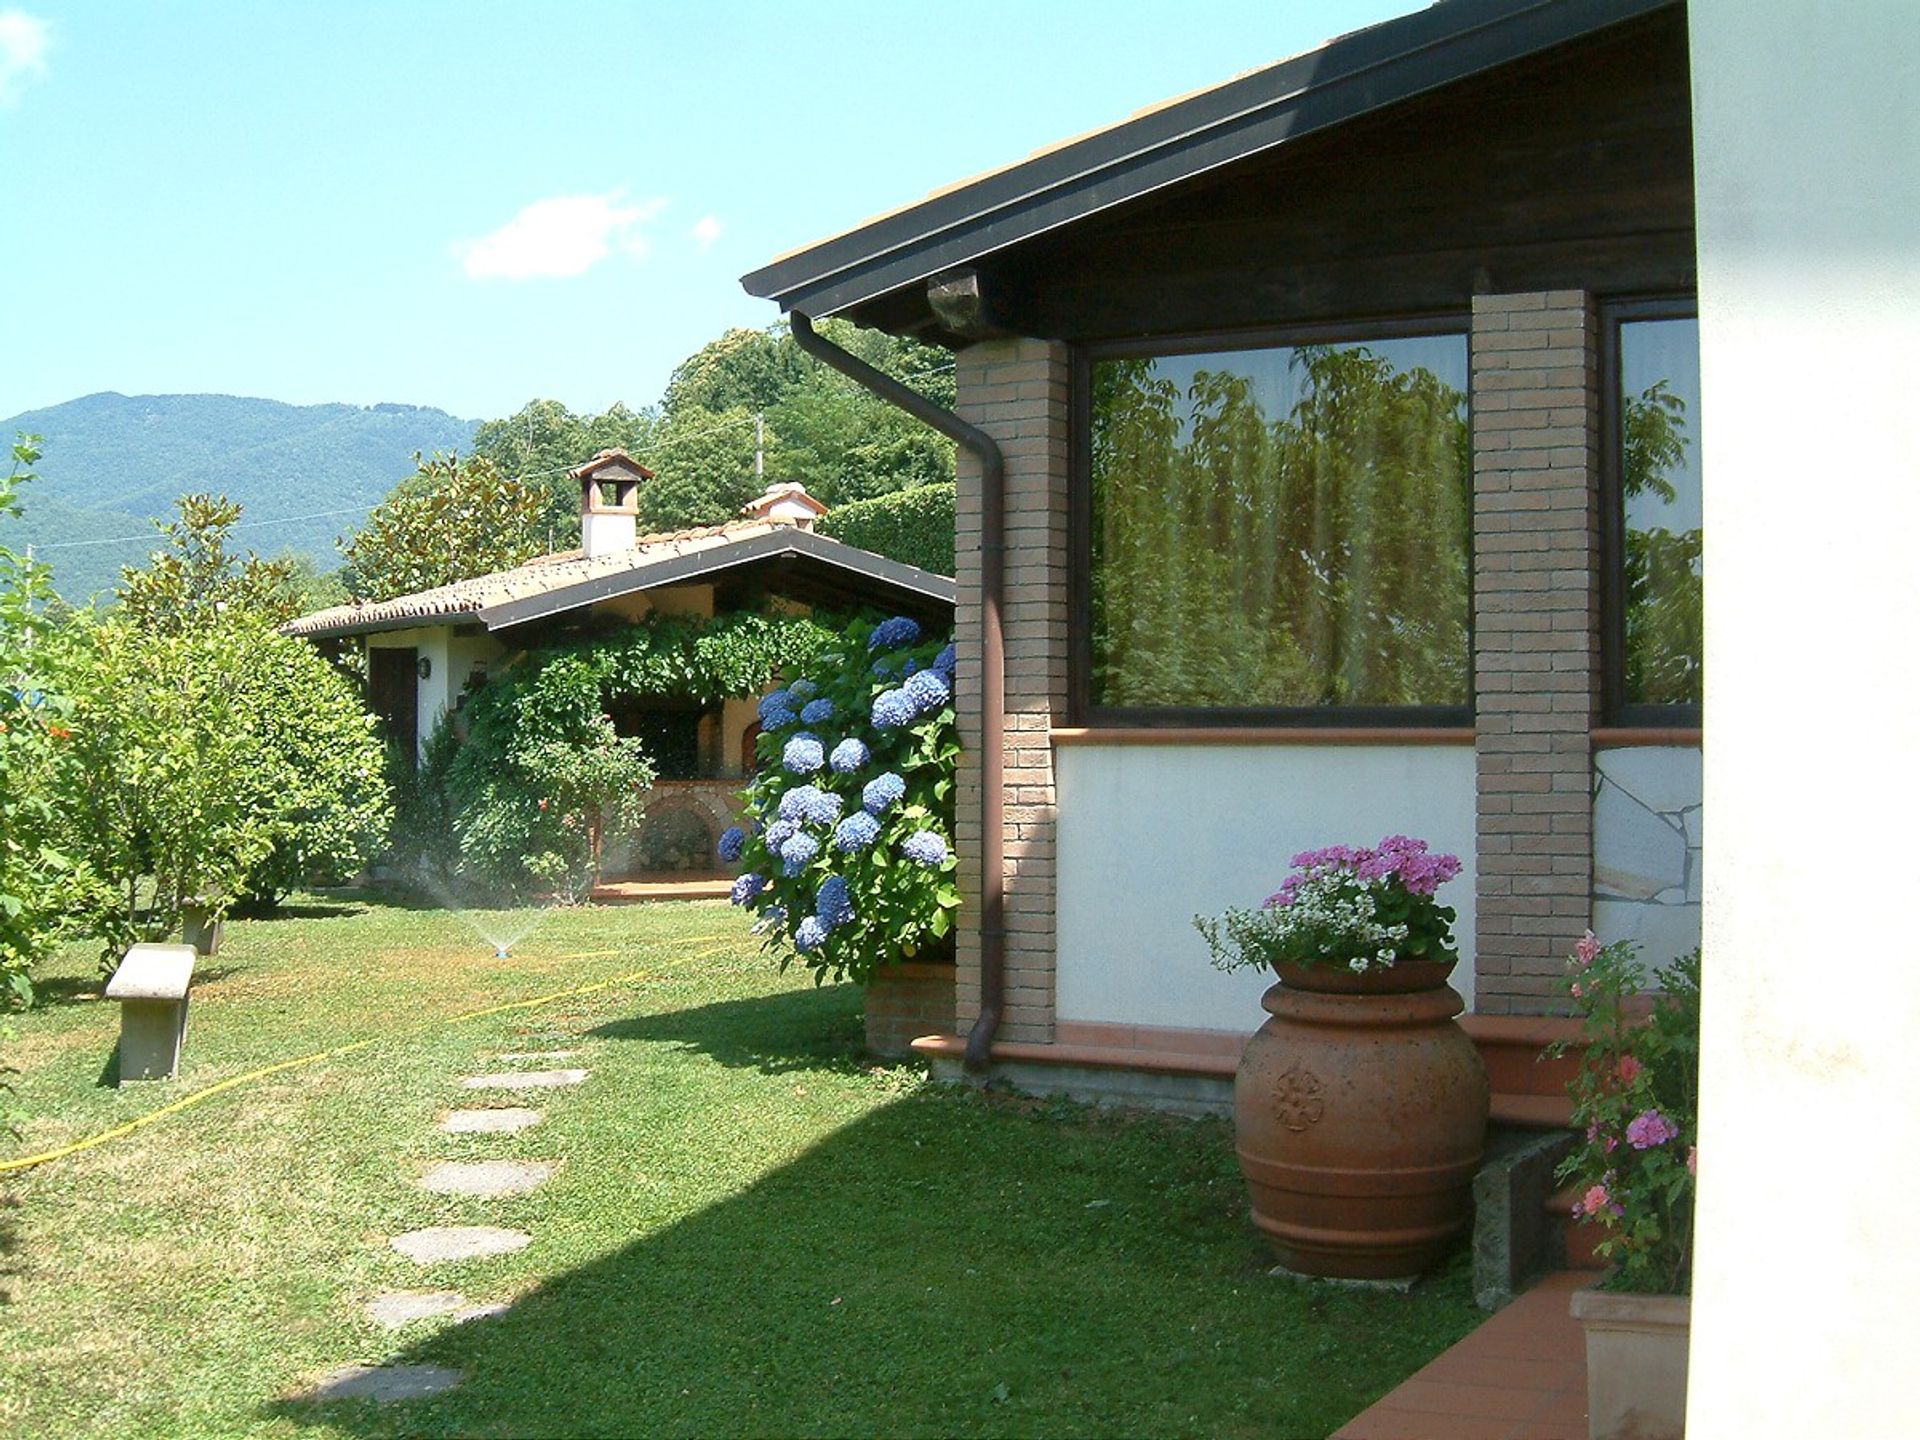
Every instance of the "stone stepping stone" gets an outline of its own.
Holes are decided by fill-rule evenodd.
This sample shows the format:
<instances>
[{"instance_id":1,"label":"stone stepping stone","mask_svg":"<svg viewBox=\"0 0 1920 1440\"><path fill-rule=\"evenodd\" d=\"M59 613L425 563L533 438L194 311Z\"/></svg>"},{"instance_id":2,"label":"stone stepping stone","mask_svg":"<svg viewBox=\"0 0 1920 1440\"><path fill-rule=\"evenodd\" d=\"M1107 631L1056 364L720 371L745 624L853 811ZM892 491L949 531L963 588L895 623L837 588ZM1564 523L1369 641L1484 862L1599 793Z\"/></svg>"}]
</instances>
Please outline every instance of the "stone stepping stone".
<instances>
[{"instance_id":1,"label":"stone stepping stone","mask_svg":"<svg viewBox=\"0 0 1920 1440\"><path fill-rule=\"evenodd\" d=\"M515 1090L565 1087L579 1084L587 1078L589 1072L584 1069L557 1069L541 1071L507 1072L464 1077L460 1083L468 1090L496 1089Z\"/></svg>"},{"instance_id":2,"label":"stone stepping stone","mask_svg":"<svg viewBox=\"0 0 1920 1440\"><path fill-rule=\"evenodd\" d=\"M484 1258L517 1252L531 1243L532 1236L525 1231L479 1226L438 1226L407 1232L391 1239L390 1246L399 1253L421 1264Z\"/></svg>"},{"instance_id":3,"label":"stone stepping stone","mask_svg":"<svg viewBox=\"0 0 1920 1440\"><path fill-rule=\"evenodd\" d=\"M502 1197L518 1195L532 1190L550 1178L557 1168L556 1163L518 1160L486 1160L474 1162L449 1161L437 1164L426 1173L421 1182L424 1188L439 1194L484 1197Z\"/></svg>"},{"instance_id":4,"label":"stone stepping stone","mask_svg":"<svg viewBox=\"0 0 1920 1440\"><path fill-rule=\"evenodd\" d=\"M481 1134L514 1133L542 1123L543 1117L540 1111L521 1107L506 1107L494 1109L463 1109L450 1112L442 1121L439 1127L445 1134Z\"/></svg>"},{"instance_id":5,"label":"stone stepping stone","mask_svg":"<svg viewBox=\"0 0 1920 1440\"><path fill-rule=\"evenodd\" d=\"M580 1053L572 1048L543 1051L507 1052L496 1057L505 1062L541 1061L551 1062L574 1058Z\"/></svg>"},{"instance_id":6,"label":"stone stepping stone","mask_svg":"<svg viewBox=\"0 0 1920 1440\"><path fill-rule=\"evenodd\" d=\"M396 1330L416 1321L454 1313L468 1307L465 1296L456 1291L390 1291L381 1294L366 1302L364 1309L368 1318L390 1330Z\"/></svg>"},{"instance_id":7,"label":"stone stepping stone","mask_svg":"<svg viewBox=\"0 0 1920 1440\"><path fill-rule=\"evenodd\" d=\"M454 1323L462 1324L507 1313L512 1307L510 1302L494 1302L490 1303L468 1305L453 1315Z\"/></svg>"},{"instance_id":8,"label":"stone stepping stone","mask_svg":"<svg viewBox=\"0 0 1920 1440\"><path fill-rule=\"evenodd\" d=\"M316 1401L369 1399L382 1404L429 1397L452 1389L463 1380L462 1372L442 1367L427 1365L382 1366L344 1365L331 1372L305 1397Z\"/></svg>"}]
</instances>

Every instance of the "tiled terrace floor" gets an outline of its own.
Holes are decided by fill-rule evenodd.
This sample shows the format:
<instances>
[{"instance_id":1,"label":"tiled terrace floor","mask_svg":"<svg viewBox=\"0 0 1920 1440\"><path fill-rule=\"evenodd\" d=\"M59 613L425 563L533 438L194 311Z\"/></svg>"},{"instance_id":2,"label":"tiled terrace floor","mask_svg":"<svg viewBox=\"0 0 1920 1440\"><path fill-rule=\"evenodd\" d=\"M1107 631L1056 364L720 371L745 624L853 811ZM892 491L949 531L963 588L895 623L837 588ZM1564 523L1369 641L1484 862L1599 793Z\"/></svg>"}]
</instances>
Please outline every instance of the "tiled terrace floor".
<instances>
[{"instance_id":1,"label":"tiled terrace floor","mask_svg":"<svg viewBox=\"0 0 1920 1440\"><path fill-rule=\"evenodd\" d=\"M1569 1313L1570 1293L1594 1281L1594 1272L1566 1271L1552 1274L1338 1431L1332 1440L1584 1440L1587 1435L1586 1373L1583 1335Z\"/></svg>"}]
</instances>

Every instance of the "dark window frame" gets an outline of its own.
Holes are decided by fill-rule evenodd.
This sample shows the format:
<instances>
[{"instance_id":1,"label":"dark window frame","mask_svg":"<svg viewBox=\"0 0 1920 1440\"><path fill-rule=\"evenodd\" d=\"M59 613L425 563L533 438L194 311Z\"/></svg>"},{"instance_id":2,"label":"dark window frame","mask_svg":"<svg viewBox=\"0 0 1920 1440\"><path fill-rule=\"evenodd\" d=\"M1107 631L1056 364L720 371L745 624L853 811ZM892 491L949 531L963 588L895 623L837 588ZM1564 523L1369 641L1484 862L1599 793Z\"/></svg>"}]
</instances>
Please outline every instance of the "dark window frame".
<instances>
[{"instance_id":1,"label":"dark window frame","mask_svg":"<svg viewBox=\"0 0 1920 1440\"><path fill-rule=\"evenodd\" d=\"M1633 322L1698 318L1697 295L1687 294L1609 299L1600 302L1600 409L1602 466L1600 480L1600 562L1602 710L1606 727L1624 729L1698 729L1702 723L1702 705L1628 702L1624 699L1625 663L1625 510L1622 431L1624 410L1621 327Z\"/></svg>"},{"instance_id":2,"label":"dark window frame","mask_svg":"<svg viewBox=\"0 0 1920 1440\"><path fill-rule=\"evenodd\" d=\"M1068 713L1071 725L1089 728L1364 728L1471 727L1475 722L1475 647L1473 481L1471 457L1468 473L1467 703L1456 705L1245 706L1096 706L1092 701L1092 599L1091 368L1101 360L1285 348L1310 344L1364 344L1371 341L1432 336L1458 336L1466 343L1468 360L1467 419L1469 437L1474 433L1471 387L1472 331L1470 310L1451 310L1427 314L1252 329L1196 332L1086 343L1072 346L1069 433L1069 676Z\"/></svg>"}]
</instances>

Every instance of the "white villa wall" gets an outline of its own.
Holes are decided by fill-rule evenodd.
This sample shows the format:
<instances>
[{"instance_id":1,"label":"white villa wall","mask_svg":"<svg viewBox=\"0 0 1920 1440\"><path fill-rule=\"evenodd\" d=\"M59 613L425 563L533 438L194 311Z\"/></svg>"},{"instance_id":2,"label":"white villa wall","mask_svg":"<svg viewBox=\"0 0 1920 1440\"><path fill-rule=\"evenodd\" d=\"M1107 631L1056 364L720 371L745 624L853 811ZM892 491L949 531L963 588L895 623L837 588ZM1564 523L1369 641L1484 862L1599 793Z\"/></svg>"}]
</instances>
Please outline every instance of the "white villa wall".
<instances>
[{"instance_id":1,"label":"white villa wall","mask_svg":"<svg viewBox=\"0 0 1920 1440\"><path fill-rule=\"evenodd\" d=\"M1192 922L1193 914L1256 905L1280 886L1294 853L1335 843L1369 844L1393 832L1414 835L1463 858L1464 873L1440 893L1460 913L1455 927L1463 955L1452 981L1472 1006L1474 913L1475 753L1472 746L1338 745L1074 745L1059 746L1055 755L1058 814L1057 1013L1059 1020L1251 1032L1264 1018L1258 999L1271 978L1251 972L1217 973Z\"/></svg>"},{"instance_id":2,"label":"white villa wall","mask_svg":"<svg viewBox=\"0 0 1920 1440\"><path fill-rule=\"evenodd\" d=\"M1607 748L1594 754L1593 853L1593 929L1602 941L1636 940L1648 965L1664 965L1699 945L1701 928L1702 842L1702 762L1699 747L1660 747Z\"/></svg>"},{"instance_id":3,"label":"white villa wall","mask_svg":"<svg viewBox=\"0 0 1920 1440\"><path fill-rule=\"evenodd\" d=\"M504 647L489 634L456 634L448 625L381 632L367 636L368 649L393 648L413 648L419 658L429 661L429 675L416 679L416 741L422 747L442 715L456 708L468 679L476 665L486 668L504 653Z\"/></svg>"},{"instance_id":4,"label":"white villa wall","mask_svg":"<svg viewBox=\"0 0 1920 1440\"><path fill-rule=\"evenodd\" d=\"M1920 495L1914 364L1920 341L1920 6L1913 1L1690 0L1701 323L1708 750L1704 792L1715 821L1708 851L1698 1204L1688 1432L1756 1440L1920 1435L1920 1374L1913 1362L1913 1296L1920 1291L1920 1234L1909 1205L1920 1184L1920 1133L1909 1098L1920 1091L1920 965L1915 965L1913 887L1906 862L1920 805Z\"/></svg>"}]
</instances>

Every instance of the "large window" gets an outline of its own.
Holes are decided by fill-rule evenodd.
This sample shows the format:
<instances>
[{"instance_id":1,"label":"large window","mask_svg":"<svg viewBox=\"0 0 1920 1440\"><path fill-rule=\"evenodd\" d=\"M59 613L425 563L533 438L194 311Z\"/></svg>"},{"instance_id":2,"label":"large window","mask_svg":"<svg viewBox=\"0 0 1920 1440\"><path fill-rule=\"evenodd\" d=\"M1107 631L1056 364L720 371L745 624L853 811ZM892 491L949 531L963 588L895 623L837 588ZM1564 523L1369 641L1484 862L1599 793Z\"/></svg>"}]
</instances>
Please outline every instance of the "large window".
<instances>
[{"instance_id":1,"label":"large window","mask_svg":"<svg viewBox=\"0 0 1920 1440\"><path fill-rule=\"evenodd\" d=\"M1187 353L1092 353L1086 367L1085 640L1081 648L1082 698L1092 718L1119 722L1322 719L1465 718L1470 708L1471 485L1467 336L1448 333Z\"/></svg>"},{"instance_id":2,"label":"large window","mask_svg":"<svg viewBox=\"0 0 1920 1440\"><path fill-rule=\"evenodd\" d=\"M1612 513L1616 557L1610 643L1616 718L1626 723L1698 723L1703 673L1702 616L1703 579L1699 433L1698 326L1693 317L1639 307L1622 309L1615 332L1612 407L1616 502Z\"/></svg>"}]
</instances>

